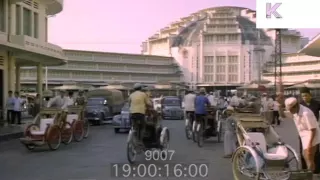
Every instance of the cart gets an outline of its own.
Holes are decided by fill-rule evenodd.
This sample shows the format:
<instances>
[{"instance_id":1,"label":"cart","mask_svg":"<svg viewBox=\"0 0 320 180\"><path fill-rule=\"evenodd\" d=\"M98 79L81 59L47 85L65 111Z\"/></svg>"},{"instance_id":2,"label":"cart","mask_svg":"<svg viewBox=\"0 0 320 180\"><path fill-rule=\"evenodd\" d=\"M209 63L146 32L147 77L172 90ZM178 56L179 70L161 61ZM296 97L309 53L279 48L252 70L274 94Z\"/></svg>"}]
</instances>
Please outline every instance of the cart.
<instances>
[{"instance_id":1,"label":"cart","mask_svg":"<svg viewBox=\"0 0 320 180\"><path fill-rule=\"evenodd\" d=\"M68 113L66 117L66 122L68 122L70 124L73 131L73 139L78 142L82 141L85 135L88 136L88 135L89 124L84 122L86 121L83 118L83 107L81 106L69 106L68 109Z\"/></svg>"},{"instance_id":2,"label":"cart","mask_svg":"<svg viewBox=\"0 0 320 180\"><path fill-rule=\"evenodd\" d=\"M59 125L61 110L56 108L43 108L38 115L34 118L34 122L28 126L27 127L24 133L24 137L20 138L20 142L29 150L33 150L36 147L42 146L47 144L50 149L52 150L56 150L59 148L62 141L62 136Z\"/></svg>"},{"instance_id":3,"label":"cart","mask_svg":"<svg viewBox=\"0 0 320 180\"><path fill-rule=\"evenodd\" d=\"M272 126L267 123L260 115L249 113L236 113L237 125L236 130L239 146L233 155L232 160L233 175L235 180L257 179L270 180L284 180L295 179L297 176L301 179L308 179L312 178L312 173L303 171L300 170L301 165L299 156L291 146L281 141L280 138Z\"/></svg>"}]
</instances>

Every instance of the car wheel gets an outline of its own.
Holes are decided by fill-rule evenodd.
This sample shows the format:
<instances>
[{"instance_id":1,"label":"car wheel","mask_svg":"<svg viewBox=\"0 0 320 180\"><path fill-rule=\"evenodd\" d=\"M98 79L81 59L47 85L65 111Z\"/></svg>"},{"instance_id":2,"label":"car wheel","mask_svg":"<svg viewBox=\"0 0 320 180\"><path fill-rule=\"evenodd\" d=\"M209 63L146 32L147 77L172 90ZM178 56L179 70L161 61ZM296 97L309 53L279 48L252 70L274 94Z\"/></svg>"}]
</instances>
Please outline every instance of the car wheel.
<instances>
[{"instance_id":1,"label":"car wheel","mask_svg":"<svg viewBox=\"0 0 320 180\"><path fill-rule=\"evenodd\" d=\"M114 128L114 132L117 134L118 132L119 134L120 128Z\"/></svg>"},{"instance_id":2,"label":"car wheel","mask_svg":"<svg viewBox=\"0 0 320 180\"><path fill-rule=\"evenodd\" d=\"M99 119L100 120L96 123L98 123L98 125L102 125L105 119L104 114L102 112Z\"/></svg>"}]
</instances>

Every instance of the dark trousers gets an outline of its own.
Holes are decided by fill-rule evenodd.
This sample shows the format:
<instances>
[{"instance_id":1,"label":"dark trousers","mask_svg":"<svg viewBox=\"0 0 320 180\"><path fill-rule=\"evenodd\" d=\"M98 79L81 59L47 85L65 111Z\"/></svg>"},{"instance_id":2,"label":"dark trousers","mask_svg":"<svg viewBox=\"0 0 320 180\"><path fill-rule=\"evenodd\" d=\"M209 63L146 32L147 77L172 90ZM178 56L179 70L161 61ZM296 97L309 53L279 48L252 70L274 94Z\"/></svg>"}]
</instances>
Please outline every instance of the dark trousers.
<instances>
[{"instance_id":1,"label":"dark trousers","mask_svg":"<svg viewBox=\"0 0 320 180\"><path fill-rule=\"evenodd\" d=\"M320 153L319 144L317 147L317 151L314 158L315 167L315 171L312 173L316 174L320 174ZM302 169L304 169L304 170L308 169L306 162L303 155L303 149L301 140L299 137L299 145L300 151L301 161Z\"/></svg>"},{"instance_id":2,"label":"dark trousers","mask_svg":"<svg viewBox=\"0 0 320 180\"><path fill-rule=\"evenodd\" d=\"M190 121L191 127L193 123L195 118L195 112L193 111L186 111L187 118L188 116L190 119Z\"/></svg>"},{"instance_id":3,"label":"dark trousers","mask_svg":"<svg viewBox=\"0 0 320 180\"><path fill-rule=\"evenodd\" d=\"M145 125L146 124L145 121L145 115L140 113L132 113L130 116L131 121L133 129L135 130L138 136L139 140L142 140L143 138L144 131Z\"/></svg>"},{"instance_id":4,"label":"dark trousers","mask_svg":"<svg viewBox=\"0 0 320 180\"><path fill-rule=\"evenodd\" d=\"M279 115L279 111L273 111L273 119L272 124L275 124L280 125Z\"/></svg>"},{"instance_id":5,"label":"dark trousers","mask_svg":"<svg viewBox=\"0 0 320 180\"><path fill-rule=\"evenodd\" d=\"M17 124L21 124L21 111L13 111L12 116L11 123L14 124L16 119L17 119Z\"/></svg>"},{"instance_id":6,"label":"dark trousers","mask_svg":"<svg viewBox=\"0 0 320 180\"><path fill-rule=\"evenodd\" d=\"M7 123L10 124L12 123L13 110L7 110L6 118L7 116L6 120L7 118Z\"/></svg>"}]
</instances>

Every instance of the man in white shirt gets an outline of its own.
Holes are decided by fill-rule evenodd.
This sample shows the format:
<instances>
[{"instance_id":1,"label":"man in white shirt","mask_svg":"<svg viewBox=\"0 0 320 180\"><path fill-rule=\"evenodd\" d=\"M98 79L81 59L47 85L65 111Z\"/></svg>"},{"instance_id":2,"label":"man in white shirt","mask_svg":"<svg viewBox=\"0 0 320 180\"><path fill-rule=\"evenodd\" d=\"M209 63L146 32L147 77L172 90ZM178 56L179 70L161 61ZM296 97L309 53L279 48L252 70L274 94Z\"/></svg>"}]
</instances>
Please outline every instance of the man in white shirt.
<instances>
[{"instance_id":1,"label":"man in white shirt","mask_svg":"<svg viewBox=\"0 0 320 180\"><path fill-rule=\"evenodd\" d=\"M47 107L55 107L63 109L64 108L68 107L68 99L65 95L65 92L64 91L60 91L60 95L57 96L49 100L48 105L47 103Z\"/></svg>"},{"instance_id":2,"label":"man in white shirt","mask_svg":"<svg viewBox=\"0 0 320 180\"><path fill-rule=\"evenodd\" d=\"M190 119L190 122L192 125L195 117L195 101L196 97L195 93L191 92L193 91L188 91L186 96L184 98L184 103L186 114Z\"/></svg>"},{"instance_id":3,"label":"man in white shirt","mask_svg":"<svg viewBox=\"0 0 320 180\"><path fill-rule=\"evenodd\" d=\"M210 96L209 94L208 98L211 105L212 106L216 107L218 103L218 100L215 96L213 92L210 92Z\"/></svg>"},{"instance_id":4,"label":"man in white shirt","mask_svg":"<svg viewBox=\"0 0 320 180\"><path fill-rule=\"evenodd\" d=\"M273 118L273 109L272 111L273 106L274 102L273 104L273 99L269 97L267 93L263 93L261 99L261 112L266 121L270 124L272 124Z\"/></svg>"},{"instance_id":5,"label":"man in white shirt","mask_svg":"<svg viewBox=\"0 0 320 180\"><path fill-rule=\"evenodd\" d=\"M62 109L66 109L70 106L73 106L75 103L73 99L73 92L69 92L68 95L67 99L66 97L66 102L62 107Z\"/></svg>"},{"instance_id":6,"label":"man in white shirt","mask_svg":"<svg viewBox=\"0 0 320 180\"><path fill-rule=\"evenodd\" d=\"M293 119L295 123L297 130L302 142L303 151L303 155L306 161L309 170L314 171L315 171L316 154L318 153L319 149L318 149L320 142L320 130L315 116L312 111L308 108L304 106L299 104L296 98L292 97L285 99L285 106L288 111L292 114L293 114Z\"/></svg>"},{"instance_id":7,"label":"man in white shirt","mask_svg":"<svg viewBox=\"0 0 320 180\"><path fill-rule=\"evenodd\" d=\"M14 98L13 100L14 104L12 118L12 124L16 123L15 122L16 117L17 119L17 124L21 124L21 116L22 106L24 105L25 101L19 97L19 92L15 92L14 94Z\"/></svg>"},{"instance_id":8,"label":"man in white shirt","mask_svg":"<svg viewBox=\"0 0 320 180\"><path fill-rule=\"evenodd\" d=\"M238 107L240 102L239 103L239 98L237 94L234 94L231 99L230 101L230 105L233 107Z\"/></svg>"}]
</instances>

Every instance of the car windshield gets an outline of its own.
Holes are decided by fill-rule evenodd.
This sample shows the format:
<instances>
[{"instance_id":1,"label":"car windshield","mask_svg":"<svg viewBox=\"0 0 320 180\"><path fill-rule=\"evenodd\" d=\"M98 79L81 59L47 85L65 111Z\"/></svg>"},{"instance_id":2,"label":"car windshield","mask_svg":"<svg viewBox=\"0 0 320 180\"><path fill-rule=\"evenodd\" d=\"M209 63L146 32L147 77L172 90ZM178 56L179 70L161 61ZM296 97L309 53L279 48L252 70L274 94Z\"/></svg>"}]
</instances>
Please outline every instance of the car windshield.
<instances>
[{"instance_id":1,"label":"car windshield","mask_svg":"<svg viewBox=\"0 0 320 180\"><path fill-rule=\"evenodd\" d=\"M180 106L181 104L180 100L175 98L166 98L163 100L163 104L165 105L172 106Z\"/></svg>"},{"instance_id":2,"label":"car windshield","mask_svg":"<svg viewBox=\"0 0 320 180\"><path fill-rule=\"evenodd\" d=\"M129 111L129 103L124 103L126 104L122 107L122 111Z\"/></svg>"},{"instance_id":3,"label":"car windshield","mask_svg":"<svg viewBox=\"0 0 320 180\"><path fill-rule=\"evenodd\" d=\"M89 98L87 102L87 105L103 105L107 103L107 101L103 98Z\"/></svg>"}]
</instances>

